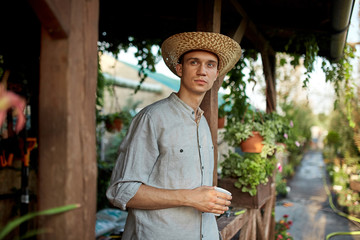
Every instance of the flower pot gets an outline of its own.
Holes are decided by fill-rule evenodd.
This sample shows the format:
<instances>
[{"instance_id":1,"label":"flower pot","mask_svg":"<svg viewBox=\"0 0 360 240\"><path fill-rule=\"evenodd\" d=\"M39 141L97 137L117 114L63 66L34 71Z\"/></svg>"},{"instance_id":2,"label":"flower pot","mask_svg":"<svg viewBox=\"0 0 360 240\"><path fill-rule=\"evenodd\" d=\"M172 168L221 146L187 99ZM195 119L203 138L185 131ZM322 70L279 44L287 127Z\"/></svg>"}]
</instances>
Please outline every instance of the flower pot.
<instances>
[{"instance_id":1,"label":"flower pot","mask_svg":"<svg viewBox=\"0 0 360 240\"><path fill-rule=\"evenodd\" d=\"M246 140L241 142L240 145L242 152L257 153L261 153L263 147L263 143L262 143L264 139L263 138L259 133L260 132L253 132L253 136L251 136Z\"/></svg>"},{"instance_id":2,"label":"flower pot","mask_svg":"<svg viewBox=\"0 0 360 240\"><path fill-rule=\"evenodd\" d=\"M352 189L354 191L360 192L360 181L354 180L350 180L350 189Z\"/></svg>"},{"instance_id":3,"label":"flower pot","mask_svg":"<svg viewBox=\"0 0 360 240\"><path fill-rule=\"evenodd\" d=\"M105 121L105 125L106 129L110 132L119 131L121 131L123 123L121 118L115 118L112 122L110 121Z\"/></svg>"},{"instance_id":4,"label":"flower pot","mask_svg":"<svg viewBox=\"0 0 360 240\"><path fill-rule=\"evenodd\" d=\"M226 178L218 179L218 186L227 190L231 192L232 194L231 206L236 207L240 207L254 209L258 209L262 207L271 196L271 190L272 178L270 177L268 182L265 184L259 184L257 187L257 193L255 196L251 196L250 194L246 192L242 192L241 189L235 187L234 184L237 180L234 178Z\"/></svg>"},{"instance_id":5,"label":"flower pot","mask_svg":"<svg viewBox=\"0 0 360 240\"><path fill-rule=\"evenodd\" d=\"M224 128L225 122L225 117L220 117L222 118L218 118L218 129Z\"/></svg>"}]
</instances>

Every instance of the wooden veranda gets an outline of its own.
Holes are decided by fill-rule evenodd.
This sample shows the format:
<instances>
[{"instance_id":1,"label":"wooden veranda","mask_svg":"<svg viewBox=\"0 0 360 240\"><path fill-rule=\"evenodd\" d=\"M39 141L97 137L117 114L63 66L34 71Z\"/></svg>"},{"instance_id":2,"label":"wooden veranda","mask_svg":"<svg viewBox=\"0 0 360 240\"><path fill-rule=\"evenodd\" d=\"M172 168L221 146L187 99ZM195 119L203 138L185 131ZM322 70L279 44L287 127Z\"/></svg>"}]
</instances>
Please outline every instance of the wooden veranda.
<instances>
[{"instance_id":1,"label":"wooden veranda","mask_svg":"<svg viewBox=\"0 0 360 240\"><path fill-rule=\"evenodd\" d=\"M70 0L66 1L48 0L27 0L20 3L12 1L5 1L0 4L2 11L1 17L2 34L0 41L0 54L10 59L9 68L15 69L22 54L32 61L22 63L33 69L31 85L34 93L31 104L33 122L36 127L33 134L37 136L39 145L38 164L38 181L37 204L39 210L72 203L78 203L82 206L74 211L51 217L39 222L39 228L52 228L50 233L39 235L39 239L65 240L95 239L96 181L97 173L95 139L95 101L97 74L97 41L104 41L116 46L131 37L151 42L160 42L175 33L187 31L203 31L220 32L233 38L245 49L256 49L261 54L266 85L266 104L268 112L274 111L276 106L275 60L276 52L291 52L296 50L284 48L291 37L299 34L303 36L316 35L320 49L319 54L330 59L337 59L342 55L350 21L354 0L294 0L290 1L268 0L247 1L243 0L184 0L180 2L164 1ZM224 239L230 239L241 229L240 239L273 239L274 220L272 214L275 202L275 190L272 184L272 195L264 204L262 209L249 209L243 214L226 218L220 218L218 224ZM225 76L221 76L211 90L207 93L202 105L211 130L216 156L217 152L218 91ZM214 185L217 185L217 174L214 170Z\"/></svg>"}]
</instances>

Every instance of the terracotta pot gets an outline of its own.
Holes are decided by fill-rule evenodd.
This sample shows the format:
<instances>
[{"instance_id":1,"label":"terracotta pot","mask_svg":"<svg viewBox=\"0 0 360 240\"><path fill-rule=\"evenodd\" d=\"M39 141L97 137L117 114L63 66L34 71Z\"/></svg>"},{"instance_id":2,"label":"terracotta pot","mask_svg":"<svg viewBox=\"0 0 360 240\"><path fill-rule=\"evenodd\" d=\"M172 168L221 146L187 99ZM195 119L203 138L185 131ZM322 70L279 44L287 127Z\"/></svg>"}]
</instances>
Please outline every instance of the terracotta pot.
<instances>
[{"instance_id":1,"label":"terracotta pot","mask_svg":"<svg viewBox=\"0 0 360 240\"><path fill-rule=\"evenodd\" d=\"M220 117L222 118L218 118L218 129L224 128L225 122L225 117Z\"/></svg>"},{"instance_id":2,"label":"terracotta pot","mask_svg":"<svg viewBox=\"0 0 360 240\"><path fill-rule=\"evenodd\" d=\"M350 189L352 189L354 191L360 192L360 181L352 180L350 180Z\"/></svg>"},{"instance_id":3,"label":"terracotta pot","mask_svg":"<svg viewBox=\"0 0 360 240\"><path fill-rule=\"evenodd\" d=\"M241 207L253 209L258 209L262 207L265 203L271 196L271 190L272 178L270 177L268 182L265 184L259 184L257 187L257 193L255 196L251 196L250 194L246 192L242 192L241 189L235 187L234 184L237 180L234 178L226 178L218 179L218 186L227 190L231 192L232 194L231 206L236 207Z\"/></svg>"},{"instance_id":4,"label":"terracotta pot","mask_svg":"<svg viewBox=\"0 0 360 240\"><path fill-rule=\"evenodd\" d=\"M253 136L251 136L246 140L240 143L240 145L242 152L257 153L261 153L263 146L262 141L264 140L262 136L258 133L260 132L253 132Z\"/></svg>"},{"instance_id":5,"label":"terracotta pot","mask_svg":"<svg viewBox=\"0 0 360 240\"><path fill-rule=\"evenodd\" d=\"M108 131L111 132L117 131L121 131L123 123L122 124L122 119L120 118L115 118L113 122L107 121L105 122L105 126Z\"/></svg>"}]
</instances>

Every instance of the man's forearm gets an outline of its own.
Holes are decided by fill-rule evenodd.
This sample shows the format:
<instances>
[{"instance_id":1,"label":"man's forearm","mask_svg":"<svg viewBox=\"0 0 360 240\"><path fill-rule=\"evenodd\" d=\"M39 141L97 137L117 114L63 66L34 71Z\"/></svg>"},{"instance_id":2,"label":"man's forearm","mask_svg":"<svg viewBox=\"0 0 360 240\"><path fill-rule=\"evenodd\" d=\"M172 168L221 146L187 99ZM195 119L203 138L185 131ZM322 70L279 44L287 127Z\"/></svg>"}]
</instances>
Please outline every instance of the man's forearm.
<instances>
[{"instance_id":1,"label":"man's forearm","mask_svg":"<svg viewBox=\"0 0 360 240\"><path fill-rule=\"evenodd\" d=\"M219 214L221 214L228 210L228 206L230 205L231 196L227 194L216 191L213 187L208 186L204 186L193 189L187 189L171 190L161 189L149 186L142 184L135 195L127 204L127 208L144 209L151 210L168 208L184 206L192 207L202 212L209 212Z\"/></svg>"},{"instance_id":2,"label":"man's forearm","mask_svg":"<svg viewBox=\"0 0 360 240\"><path fill-rule=\"evenodd\" d=\"M179 190L171 190L161 189L149 186L142 184L133 198L127 203L127 207L131 208L152 210L157 209L162 209L182 206L186 206L185 201L186 191L190 191L185 189Z\"/></svg>"}]
</instances>

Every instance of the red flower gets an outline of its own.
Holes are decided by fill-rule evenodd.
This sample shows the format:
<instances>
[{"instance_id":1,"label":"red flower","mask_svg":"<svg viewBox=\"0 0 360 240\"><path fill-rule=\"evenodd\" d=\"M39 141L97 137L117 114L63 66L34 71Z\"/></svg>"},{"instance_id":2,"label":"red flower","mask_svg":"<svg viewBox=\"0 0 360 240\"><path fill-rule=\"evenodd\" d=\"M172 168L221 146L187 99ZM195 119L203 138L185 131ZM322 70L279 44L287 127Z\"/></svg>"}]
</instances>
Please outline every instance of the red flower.
<instances>
[{"instance_id":1,"label":"red flower","mask_svg":"<svg viewBox=\"0 0 360 240\"><path fill-rule=\"evenodd\" d=\"M285 218L287 218L290 217L286 214L282 216Z\"/></svg>"}]
</instances>

